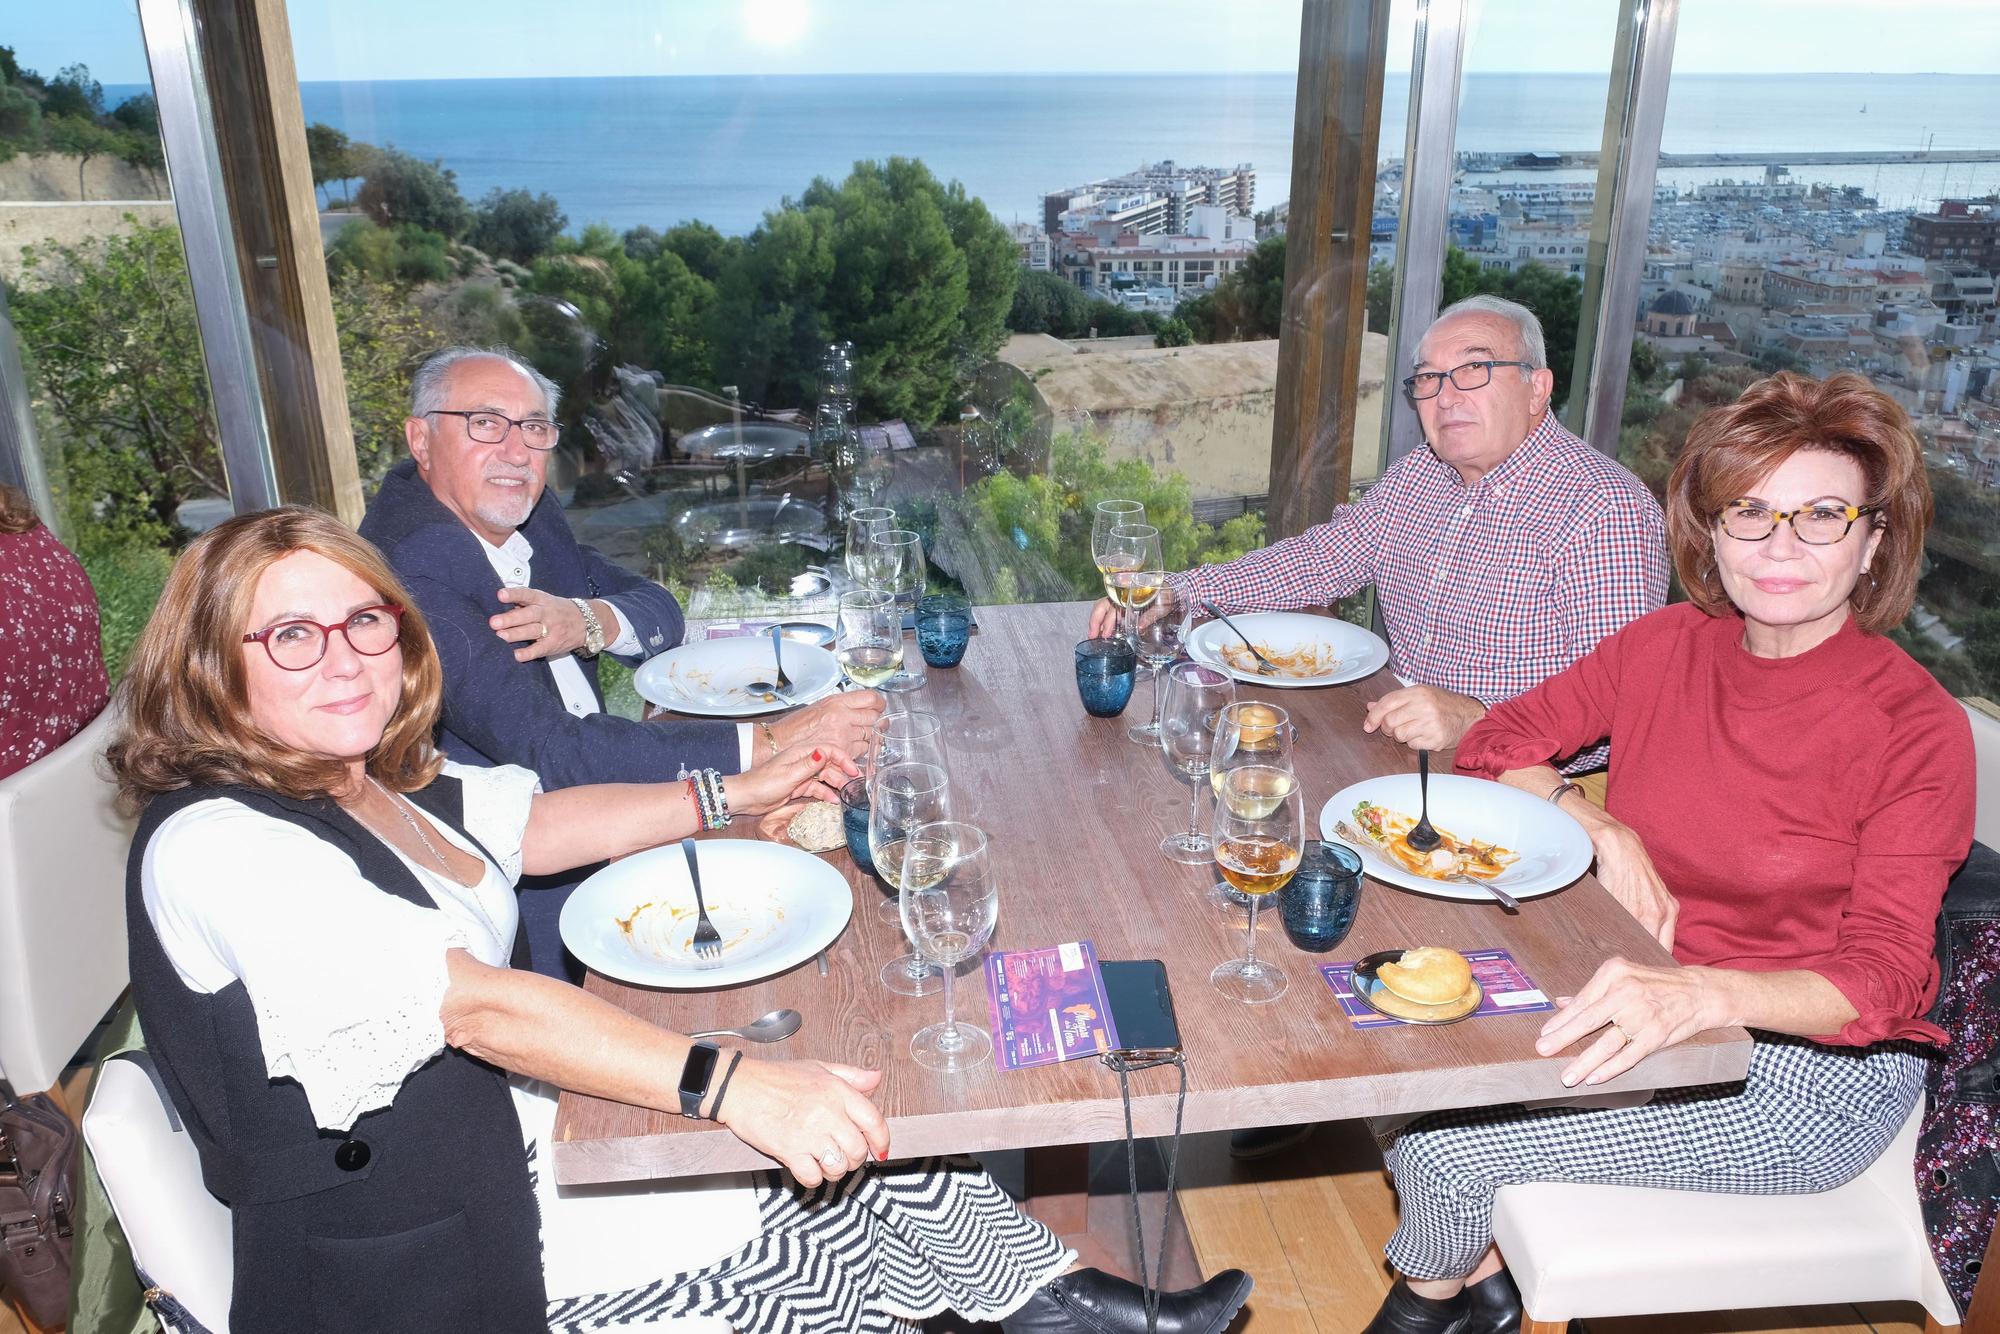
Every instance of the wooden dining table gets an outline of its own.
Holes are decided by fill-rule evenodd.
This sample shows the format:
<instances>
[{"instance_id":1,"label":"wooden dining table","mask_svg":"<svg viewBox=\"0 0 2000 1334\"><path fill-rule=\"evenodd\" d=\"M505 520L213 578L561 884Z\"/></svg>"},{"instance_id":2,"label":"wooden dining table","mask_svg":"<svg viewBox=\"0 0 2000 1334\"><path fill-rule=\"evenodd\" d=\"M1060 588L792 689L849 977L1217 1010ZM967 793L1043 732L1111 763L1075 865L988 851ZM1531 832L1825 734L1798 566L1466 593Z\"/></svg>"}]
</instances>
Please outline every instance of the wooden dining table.
<instances>
[{"instance_id":1,"label":"wooden dining table","mask_svg":"<svg viewBox=\"0 0 2000 1334\"><path fill-rule=\"evenodd\" d=\"M945 732L957 816L988 831L1001 895L994 949L1030 949L1089 939L1102 959L1163 960L1186 1056L1185 1130L1195 1132L1568 1097L1559 1075L1576 1050L1543 1058L1533 1048L1547 1012L1485 1015L1447 1026L1354 1027L1318 965L1396 947L1504 948L1549 997L1574 993L1608 957L1665 965L1672 960L1588 873L1560 892L1524 900L1516 916L1494 904L1426 897L1367 878L1351 934L1330 954L1306 954L1287 942L1273 907L1260 912L1258 952L1289 974L1289 990L1271 1004L1240 1005L1210 986L1210 969L1244 950L1244 919L1208 902L1215 868L1174 863L1158 850L1161 837L1188 822L1189 791L1157 749L1128 740L1126 728L1152 708L1143 680L1123 718L1096 719L1081 709L1071 657L1088 621L1088 603L979 607L978 630L960 667L929 670L927 684L902 702L937 714ZM911 1035L942 1017L942 998L896 996L878 980L878 969L909 946L876 912L885 891L841 849L823 855L848 881L855 910L828 952L826 976L810 960L757 983L704 992L646 989L592 973L587 989L634 1014L679 1033L742 1024L778 1006L799 1009L805 1020L796 1037L751 1054L843 1062L884 1071L874 1098L887 1116L894 1158L1119 1140L1126 1131L1118 1077L1095 1058L1011 1071L989 1062L955 1075L931 1071L910 1058ZM770 1161L715 1124L565 1092L554 1133L553 1170L564 1185L669 1178L769 1166ZM1367 704L1399 685L1387 669L1352 683L1298 690L1239 685L1239 696L1282 704L1297 725L1296 764L1310 827L1331 794L1364 778L1415 770L1415 753L1361 727ZM1656 1052L1596 1092L1678 1087L1742 1079L1752 1046L1744 1030L1728 1027ZM1165 1066L1133 1075L1131 1117L1139 1137L1173 1133L1178 1078ZM959 1016L986 1026L988 1005L982 969L967 963L956 980ZM749 822L714 836L754 836Z\"/></svg>"}]
</instances>

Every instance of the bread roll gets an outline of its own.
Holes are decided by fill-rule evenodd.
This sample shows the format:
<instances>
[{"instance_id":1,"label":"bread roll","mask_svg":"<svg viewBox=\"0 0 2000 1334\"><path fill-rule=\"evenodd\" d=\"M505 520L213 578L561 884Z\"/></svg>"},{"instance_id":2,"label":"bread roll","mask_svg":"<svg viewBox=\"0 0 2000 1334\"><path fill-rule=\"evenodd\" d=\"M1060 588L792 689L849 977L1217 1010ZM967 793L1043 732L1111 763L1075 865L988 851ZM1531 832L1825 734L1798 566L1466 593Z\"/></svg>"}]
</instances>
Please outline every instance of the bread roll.
<instances>
[{"instance_id":1,"label":"bread roll","mask_svg":"<svg viewBox=\"0 0 2000 1334\"><path fill-rule=\"evenodd\" d=\"M1381 965L1376 974L1385 989L1396 995L1421 1005L1447 1005L1463 997L1472 986L1472 975L1468 961L1458 952L1440 947L1425 946L1405 951L1399 961Z\"/></svg>"},{"instance_id":2,"label":"bread roll","mask_svg":"<svg viewBox=\"0 0 2000 1334\"><path fill-rule=\"evenodd\" d=\"M802 849L814 853L829 851L844 845L845 837L840 807L836 803L817 801L806 806L793 816L787 829L789 840Z\"/></svg>"}]
</instances>

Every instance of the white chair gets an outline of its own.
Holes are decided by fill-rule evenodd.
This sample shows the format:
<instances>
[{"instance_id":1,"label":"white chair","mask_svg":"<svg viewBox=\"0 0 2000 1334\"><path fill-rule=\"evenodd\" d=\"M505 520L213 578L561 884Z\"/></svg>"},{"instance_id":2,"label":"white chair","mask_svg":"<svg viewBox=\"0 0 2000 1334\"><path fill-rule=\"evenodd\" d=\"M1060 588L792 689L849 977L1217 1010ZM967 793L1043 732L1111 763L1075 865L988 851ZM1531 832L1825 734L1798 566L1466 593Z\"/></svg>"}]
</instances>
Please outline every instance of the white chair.
<instances>
[{"instance_id":1,"label":"white chair","mask_svg":"<svg viewBox=\"0 0 2000 1334\"><path fill-rule=\"evenodd\" d=\"M1924 1108L1922 1100L1890 1146L1861 1177L1834 1191L1800 1196L1755 1196L1562 1183L1529 1183L1499 1191L1493 1221L1495 1240L1524 1299L1526 1334L1560 1332L1570 1319L1864 1301L1912 1300L1925 1307L1927 1330L1956 1327L1960 1319L1929 1250L1913 1179L1915 1143ZM1968 704L1976 753L1976 838L2000 848L2000 719Z\"/></svg>"},{"instance_id":2,"label":"white chair","mask_svg":"<svg viewBox=\"0 0 2000 1334\"><path fill-rule=\"evenodd\" d=\"M0 782L0 1076L23 1094L54 1086L68 1061L116 1002L128 982L124 908L125 868L133 825L116 810L116 789L101 769L101 756L119 720L109 709L58 749Z\"/></svg>"},{"instance_id":3,"label":"white chair","mask_svg":"<svg viewBox=\"0 0 2000 1334\"><path fill-rule=\"evenodd\" d=\"M1907 1299L1924 1305L1926 1331L1959 1325L1959 1317L1932 1258L1919 1209L1912 1168L1922 1100L1895 1139L1863 1176L1835 1190L1809 1195L1762 1196L1543 1182L1504 1187L1498 1194L1493 1221L1495 1241L1524 1300L1524 1334L1559 1334L1571 1319Z\"/></svg>"},{"instance_id":4,"label":"white chair","mask_svg":"<svg viewBox=\"0 0 2000 1334\"><path fill-rule=\"evenodd\" d=\"M229 1209L210 1194L203 1183L197 1151L165 1096L146 1071L130 1059L115 1058L102 1062L81 1127L105 1192L131 1246L138 1267L215 1334L226 1334L233 1274L232 1229Z\"/></svg>"}]
</instances>

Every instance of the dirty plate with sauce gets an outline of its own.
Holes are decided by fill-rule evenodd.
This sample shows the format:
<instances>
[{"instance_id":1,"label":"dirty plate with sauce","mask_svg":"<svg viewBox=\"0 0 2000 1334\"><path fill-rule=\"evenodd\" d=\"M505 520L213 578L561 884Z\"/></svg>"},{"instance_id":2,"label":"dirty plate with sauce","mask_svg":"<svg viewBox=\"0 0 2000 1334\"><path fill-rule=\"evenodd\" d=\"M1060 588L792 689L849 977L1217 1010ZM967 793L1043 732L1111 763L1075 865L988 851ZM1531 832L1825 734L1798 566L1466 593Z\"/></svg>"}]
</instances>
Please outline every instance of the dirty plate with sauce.
<instances>
[{"instance_id":1,"label":"dirty plate with sauce","mask_svg":"<svg viewBox=\"0 0 2000 1334\"><path fill-rule=\"evenodd\" d=\"M1594 850L1581 825L1565 811L1547 801L1500 783L1458 775L1432 774L1428 809L1433 826L1464 840L1501 849L1514 858L1487 880L1520 900L1554 892L1576 881L1589 867ZM1321 810L1321 838L1351 846L1361 856L1366 874L1379 881L1429 896L1488 903L1492 896L1481 886L1414 874L1381 844L1365 840L1356 843L1337 834L1335 827L1339 822L1357 823L1356 808L1363 803L1393 812L1418 812L1423 802L1416 773L1383 776L1356 783L1334 794Z\"/></svg>"},{"instance_id":2,"label":"dirty plate with sauce","mask_svg":"<svg viewBox=\"0 0 2000 1334\"><path fill-rule=\"evenodd\" d=\"M746 688L753 682L769 682L776 676L772 642L767 635L690 642L650 658L635 671L633 687L649 703L680 713L700 716L744 718L781 711L819 699L837 687L842 676L833 654L816 645L788 639L784 647L784 668L793 685L789 695L754 694Z\"/></svg>"},{"instance_id":3,"label":"dirty plate with sauce","mask_svg":"<svg viewBox=\"0 0 2000 1334\"><path fill-rule=\"evenodd\" d=\"M838 938L852 910L852 893L844 877L823 860L786 845L742 839L706 839L699 843L703 890L710 917L722 938L722 958L712 963L698 959L691 948L697 910L685 860L676 845L646 850L613 863L586 879L564 905L559 924L564 943L583 962L600 973L632 984L677 989L707 989L763 979L805 962Z\"/></svg>"},{"instance_id":4,"label":"dirty plate with sauce","mask_svg":"<svg viewBox=\"0 0 2000 1334\"><path fill-rule=\"evenodd\" d=\"M1190 633L1185 644L1188 656L1205 665L1215 667L1248 684L1281 688L1302 688L1338 684L1365 678L1389 663L1388 644L1368 630L1330 617L1288 612L1230 614L1230 621L1279 669L1274 673L1261 672L1241 637L1221 620L1209 620Z\"/></svg>"}]
</instances>

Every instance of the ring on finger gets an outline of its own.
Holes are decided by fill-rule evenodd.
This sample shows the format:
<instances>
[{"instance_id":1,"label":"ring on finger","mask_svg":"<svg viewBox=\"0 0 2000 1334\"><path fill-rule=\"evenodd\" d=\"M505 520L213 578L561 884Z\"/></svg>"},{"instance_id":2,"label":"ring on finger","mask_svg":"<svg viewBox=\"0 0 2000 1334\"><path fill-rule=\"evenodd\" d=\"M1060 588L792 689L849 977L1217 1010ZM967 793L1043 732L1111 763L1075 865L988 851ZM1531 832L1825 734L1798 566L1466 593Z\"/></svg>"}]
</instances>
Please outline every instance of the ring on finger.
<instances>
[{"instance_id":1,"label":"ring on finger","mask_svg":"<svg viewBox=\"0 0 2000 1334\"><path fill-rule=\"evenodd\" d=\"M537 623L537 630L536 639L539 640L546 638L548 631L545 623Z\"/></svg>"},{"instance_id":2,"label":"ring on finger","mask_svg":"<svg viewBox=\"0 0 2000 1334\"><path fill-rule=\"evenodd\" d=\"M829 1170L839 1170L844 1168L846 1161L844 1153L836 1148L830 1148L820 1154L818 1160L823 1167Z\"/></svg>"},{"instance_id":3,"label":"ring on finger","mask_svg":"<svg viewBox=\"0 0 2000 1334\"><path fill-rule=\"evenodd\" d=\"M1620 1022L1615 1019L1611 1021L1611 1027L1616 1030L1623 1042L1629 1044L1634 1040L1632 1033L1627 1030Z\"/></svg>"}]
</instances>

